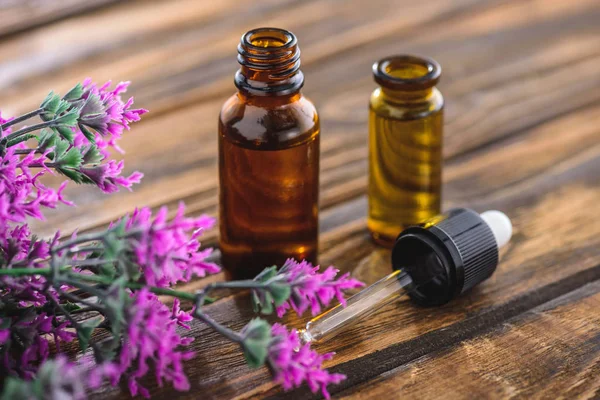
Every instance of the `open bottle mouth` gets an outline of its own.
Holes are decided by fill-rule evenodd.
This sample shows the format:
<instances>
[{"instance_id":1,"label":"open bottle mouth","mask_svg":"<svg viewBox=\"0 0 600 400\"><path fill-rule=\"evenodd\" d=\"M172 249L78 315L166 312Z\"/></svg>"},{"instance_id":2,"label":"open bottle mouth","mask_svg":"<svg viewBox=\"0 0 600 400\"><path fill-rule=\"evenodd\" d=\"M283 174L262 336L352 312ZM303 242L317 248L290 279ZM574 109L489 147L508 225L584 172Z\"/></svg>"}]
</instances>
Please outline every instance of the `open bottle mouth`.
<instances>
[{"instance_id":1,"label":"open bottle mouth","mask_svg":"<svg viewBox=\"0 0 600 400\"><path fill-rule=\"evenodd\" d=\"M271 72L271 78L276 79L282 75L286 76L298 70L300 66L300 52L295 35L287 30L276 28L259 28L250 31L243 35L238 46L238 62L243 66L255 71L267 71Z\"/></svg>"},{"instance_id":2,"label":"open bottle mouth","mask_svg":"<svg viewBox=\"0 0 600 400\"><path fill-rule=\"evenodd\" d=\"M399 55L385 58L378 61L373 65L373 73L375 81L382 86L389 89L403 91L412 91L428 89L436 85L439 80L441 73L441 68L439 64L431 58L411 55Z\"/></svg>"},{"instance_id":3,"label":"open bottle mouth","mask_svg":"<svg viewBox=\"0 0 600 400\"><path fill-rule=\"evenodd\" d=\"M297 41L295 36L290 32L286 30L278 28L259 28L252 30L243 35L242 42L249 47L260 49L275 49L288 48L294 46Z\"/></svg>"},{"instance_id":4,"label":"open bottle mouth","mask_svg":"<svg viewBox=\"0 0 600 400\"><path fill-rule=\"evenodd\" d=\"M236 75L235 82L237 87L256 95L264 95L293 93L301 88L304 80L300 68L300 52L296 36L287 30L276 28L267 27L254 29L244 34L238 46L238 63L243 67Z\"/></svg>"}]
</instances>

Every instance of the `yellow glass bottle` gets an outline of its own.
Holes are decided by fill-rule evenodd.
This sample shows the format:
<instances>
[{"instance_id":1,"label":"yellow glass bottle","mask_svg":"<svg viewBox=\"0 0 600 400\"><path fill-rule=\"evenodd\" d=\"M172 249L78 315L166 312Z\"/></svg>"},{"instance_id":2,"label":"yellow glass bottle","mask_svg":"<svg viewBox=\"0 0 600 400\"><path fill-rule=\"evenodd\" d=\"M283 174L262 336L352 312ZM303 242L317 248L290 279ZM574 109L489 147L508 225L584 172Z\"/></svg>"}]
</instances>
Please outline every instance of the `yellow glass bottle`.
<instances>
[{"instance_id":1,"label":"yellow glass bottle","mask_svg":"<svg viewBox=\"0 0 600 400\"><path fill-rule=\"evenodd\" d=\"M315 263L317 259L319 166L319 118L314 105L300 92L305 79L300 69L300 52L296 38L291 32L276 28L257 28L243 35L238 48L238 62L242 65L235 77L235 84L239 91L223 104L219 119L220 243L223 265L228 276L237 279L254 277L266 267L274 265L281 266L289 257Z\"/></svg>"},{"instance_id":2,"label":"yellow glass bottle","mask_svg":"<svg viewBox=\"0 0 600 400\"><path fill-rule=\"evenodd\" d=\"M374 241L390 248L399 234L407 226L419 223L440 213L441 201L442 146L443 134L443 96L435 86L440 78L441 69L438 63L429 58L407 55L400 55L382 59L373 65L374 80L380 85L371 95L369 118L369 178L368 195L369 201L368 226Z\"/></svg>"}]
</instances>

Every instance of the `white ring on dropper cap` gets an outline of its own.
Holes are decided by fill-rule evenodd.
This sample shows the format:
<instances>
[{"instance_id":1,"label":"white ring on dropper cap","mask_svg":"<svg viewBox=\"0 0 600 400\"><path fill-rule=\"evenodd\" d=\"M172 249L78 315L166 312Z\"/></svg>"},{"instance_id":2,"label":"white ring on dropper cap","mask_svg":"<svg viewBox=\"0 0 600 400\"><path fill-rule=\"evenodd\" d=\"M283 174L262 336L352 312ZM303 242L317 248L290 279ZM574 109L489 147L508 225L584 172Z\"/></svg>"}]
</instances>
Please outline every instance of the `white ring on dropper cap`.
<instances>
[{"instance_id":1,"label":"white ring on dropper cap","mask_svg":"<svg viewBox=\"0 0 600 400\"><path fill-rule=\"evenodd\" d=\"M486 222L492 231L497 243L499 249L506 245L509 241L512 235L512 225L511 221L507 215L500 211L494 210L490 210L480 214L481 218Z\"/></svg>"}]
</instances>

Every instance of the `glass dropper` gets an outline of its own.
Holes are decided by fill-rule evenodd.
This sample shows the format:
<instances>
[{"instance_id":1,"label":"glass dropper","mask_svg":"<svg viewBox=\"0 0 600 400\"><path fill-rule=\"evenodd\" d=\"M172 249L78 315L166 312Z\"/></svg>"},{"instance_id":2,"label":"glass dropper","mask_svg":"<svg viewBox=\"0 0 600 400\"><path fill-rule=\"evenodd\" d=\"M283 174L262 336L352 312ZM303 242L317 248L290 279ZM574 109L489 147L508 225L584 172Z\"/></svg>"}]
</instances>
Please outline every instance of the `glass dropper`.
<instances>
[{"instance_id":1,"label":"glass dropper","mask_svg":"<svg viewBox=\"0 0 600 400\"><path fill-rule=\"evenodd\" d=\"M509 218L500 211L489 211L479 214L469 209L459 208L437 216L420 225L408 228L399 235L392 251L392 264L395 271L348 299L345 308L340 304L309 321L304 329L299 330L300 339L304 343L324 341L334 336L356 321L364 319L391 301L407 295L420 304L428 306L444 304L490 277L495 270L498 263L498 249L507 244L512 234L512 225Z\"/></svg>"},{"instance_id":2,"label":"glass dropper","mask_svg":"<svg viewBox=\"0 0 600 400\"><path fill-rule=\"evenodd\" d=\"M398 270L383 278L374 284L347 299L345 308L340 304L314 318L308 322L305 328L299 330L300 339L303 343L324 341L340 332L345 327L358 320L363 319L391 301L408 294L413 286L413 282L409 275Z\"/></svg>"}]
</instances>

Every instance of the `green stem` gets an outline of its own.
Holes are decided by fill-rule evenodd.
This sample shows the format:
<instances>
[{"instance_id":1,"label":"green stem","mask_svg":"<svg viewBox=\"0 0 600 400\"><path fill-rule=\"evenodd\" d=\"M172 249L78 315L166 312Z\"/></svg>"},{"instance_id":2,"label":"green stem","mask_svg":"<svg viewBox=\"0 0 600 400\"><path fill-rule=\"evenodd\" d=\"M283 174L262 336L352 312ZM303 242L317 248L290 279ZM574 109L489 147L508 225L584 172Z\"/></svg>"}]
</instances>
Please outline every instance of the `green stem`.
<instances>
[{"instance_id":1,"label":"green stem","mask_svg":"<svg viewBox=\"0 0 600 400\"><path fill-rule=\"evenodd\" d=\"M49 121L25 127L15 132L8 135L3 138L3 142L6 143L23 135L28 133L48 127L56 126L57 124L56 120Z\"/></svg>"},{"instance_id":2,"label":"green stem","mask_svg":"<svg viewBox=\"0 0 600 400\"><path fill-rule=\"evenodd\" d=\"M206 295L211 291L217 289L262 289L266 288L271 284L271 280L264 282L260 282L252 280L240 280L242 281L220 282L216 282L209 284L199 291L198 297L199 303L203 306L206 302Z\"/></svg>"},{"instance_id":3,"label":"green stem","mask_svg":"<svg viewBox=\"0 0 600 400\"><path fill-rule=\"evenodd\" d=\"M68 250L68 253L71 255L79 253L86 252L103 251L104 249L104 247L100 246L88 246L79 248L73 250L73 249Z\"/></svg>"},{"instance_id":4,"label":"green stem","mask_svg":"<svg viewBox=\"0 0 600 400\"><path fill-rule=\"evenodd\" d=\"M58 293L62 296L75 303L79 303L87 306L88 308L93 309L99 312L104 314L106 311L105 307L100 304L88 302L87 300L80 298L72 293L68 292L58 289Z\"/></svg>"},{"instance_id":5,"label":"green stem","mask_svg":"<svg viewBox=\"0 0 600 400\"><path fill-rule=\"evenodd\" d=\"M148 286L142 283L134 282L126 282L125 287L138 290L146 287L153 293L161 295L167 295L178 298L183 300L194 301L196 300L196 294L184 292L166 288L154 287ZM95 275L73 274L69 274L71 278L107 285L110 285L113 281L112 279ZM74 280L68 280L67 283L74 283Z\"/></svg>"},{"instance_id":6,"label":"green stem","mask_svg":"<svg viewBox=\"0 0 600 400\"><path fill-rule=\"evenodd\" d=\"M197 298L196 294L166 288L154 287L148 286L142 283L134 282L126 282L125 287L132 289L141 289L146 287L152 292L156 294L176 297L180 299L194 302ZM0 269L0 276L10 276L15 277L36 275L47 276L51 276L52 272L51 268L15 268L11 269ZM84 286L77 281L84 281L97 283L106 285L110 285L113 281L112 279L100 276L73 273L69 274L70 279L65 280L65 283L80 286ZM66 267L61 267L59 271L67 271L72 267L68 266ZM86 285L83 290L89 291L93 288Z\"/></svg>"},{"instance_id":7,"label":"green stem","mask_svg":"<svg viewBox=\"0 0 600 400\"><path fill-rule=\"evenodd\" d=\"M78 332L81 330L81 324L73 318L71 313L70 313L58 302L51 296L47 296L48 300L53 304L55 308L59 310L64 316ZM93 341L89 340L89 345L93 349L95 354L101 354L100 348L96 345Z\"/></svg>"},{"instance_id":8,"label":"green stem","mask_svg":"<svg viewBox=\"0 0 600 400\"><path fill-rule=\"evenodd\" d=\"M207 315L202 312L202 304L199 298L196 304L196 308L194 311L194 316L204 322L211 327L216 331L230 340L235 343L242 344L243 340L242 336L238 333L220 324Z\"/></svg>"},{"instance_id":9,"label":"green stem","mask_svg":"<svg viewBox=\"0 0 600 400\"><path fill-rule=\"evenodd\" d=\"M76 238L65 241L54 247L51 250L52 253L56 253L67 248L83 243L91 241L98 241L102 239L106 235L106 231L101 232L95 232L78 236Z\"/></svg>"},{"instance_id":10,"label":"green stem","mask_svg":"<svg viewBox=\"0 0 600 400\"><path fill-rule=\"evenodd\" d=\"M42 113L45 110L42 108L38 108L40 109L35 110L13 119L5 123L0 126L0 131L4 131L5 130L9 127L26 120Z\"/></svg>"},{"instance_id":11,"label":"green stem","mask_svg":"<svg viewBox=\"0 0 600 400\"><path fill-rule=\"evenodd\" d=\"M36 154L40 154L42 153L40 149L38 148L34 149L16 149L14 152L14 154L23 155L29 155L32 151L36 153Z\"/></svg>"}]
</instances>

